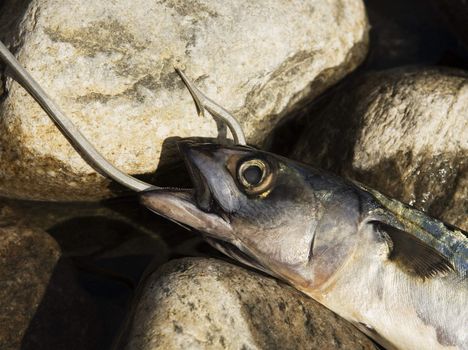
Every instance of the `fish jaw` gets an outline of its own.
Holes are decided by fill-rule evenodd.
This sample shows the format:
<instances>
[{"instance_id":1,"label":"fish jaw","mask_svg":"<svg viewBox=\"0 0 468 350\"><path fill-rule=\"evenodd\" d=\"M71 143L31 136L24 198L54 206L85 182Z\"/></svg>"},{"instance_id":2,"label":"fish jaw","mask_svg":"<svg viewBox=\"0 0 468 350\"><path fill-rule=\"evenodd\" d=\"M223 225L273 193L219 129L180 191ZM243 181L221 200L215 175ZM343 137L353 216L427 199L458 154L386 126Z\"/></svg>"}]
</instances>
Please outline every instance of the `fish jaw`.
<instances>
[{"instance_id":1,"label":"fish jaw","mask_svg":"<svg viewBox=\"0 0 468 350\"><path fill-rule=\"evenodd\" d=\"M207 212L199 208L195 200L194 191L190 190L172 189L155 189L157 190L146 191L140 194L140 200L143 205L152 211L170 220L182 225L216 237L220 239L224 238L228 241L232 240L232 226L220 216L214 213Z\"/></svg>"}]
</instances>

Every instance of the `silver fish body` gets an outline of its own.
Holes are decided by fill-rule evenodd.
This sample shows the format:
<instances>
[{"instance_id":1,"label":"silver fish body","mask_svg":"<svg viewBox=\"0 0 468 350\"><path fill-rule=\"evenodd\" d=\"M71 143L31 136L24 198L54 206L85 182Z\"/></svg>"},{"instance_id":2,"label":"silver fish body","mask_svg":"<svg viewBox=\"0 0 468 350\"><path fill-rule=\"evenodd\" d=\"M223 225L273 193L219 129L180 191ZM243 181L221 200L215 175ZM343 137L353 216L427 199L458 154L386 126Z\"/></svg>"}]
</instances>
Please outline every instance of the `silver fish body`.
<instances>
[{"instance_id":1,"label":"silver fish body","mask_svg":"<svg viewBox=\"0 0 468 350\"><path fill-rule=\"evenodd\" d=\"M210 243L231 257L289 283L351 322L385 347L391 349L468 349L468 296L467 273L468 240L465 232L446 225L410 207L363 186L279 156L244 146L226 147L213 144L182 143L180 147L195 185L195 190L179 190L159 189L142 194L142 203L154 212L200 231Z\"/></svg>"}]
</instances>

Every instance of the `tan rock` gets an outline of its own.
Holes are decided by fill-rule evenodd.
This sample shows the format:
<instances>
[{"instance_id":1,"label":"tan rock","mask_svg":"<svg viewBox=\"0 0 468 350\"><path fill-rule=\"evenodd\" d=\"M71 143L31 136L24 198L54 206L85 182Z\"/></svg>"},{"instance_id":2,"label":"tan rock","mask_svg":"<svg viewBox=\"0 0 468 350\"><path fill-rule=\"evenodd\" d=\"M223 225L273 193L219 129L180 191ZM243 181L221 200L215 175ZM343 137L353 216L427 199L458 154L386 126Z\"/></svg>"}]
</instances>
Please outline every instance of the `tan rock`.
<instances>
[{"instance_id":1,"label":"tan rock","mask_svg":"<svg viewBox=\"0 0 468 350\"><path fill-rule=\"evenodd\" d=\"M130 350L183 349L375 349L373 343L352 326L321 305L292 288L273 279L234 265L214 259L193 258L172 261L148 277L141 290L135 306L135 310L122 337L118 348Z\"/></svg>"},{"instance_id":2,"label":"tan rock","mask_svg":"<svg viewBox=\"0 0 468 350\"><path fill-rule=\"evenodd\" d=\"M461 71L438 68L406 68L368 74L345 86L332 97L327 105L307 118L305 128L290 155L294 158L327 169L362 182L401 201L408 203L434 216L467 230L468 226L468 127L468 74Z\"/></svg>"},{"instance_id":3,"label":"tan rock","mask_svg":"<svg viewBox=\"0 0 468 350\"><path fill-rule=\"evenodd\" d=\"M161 1L129 0L86 2L76 0L56 1L39 0L31 2L26 10L17 7L17 2L10 0L0 21L0 35L13 49L20 61L42 85L98 149L116 166L130 174L146 174L154 172L160 159L163 142L169 137L216 136L216 125L212 118L198 118L192 99L174 71L174 65L185 67L187 73L206 94L223 105L240 119L250 143L259 145L279 119L306 100L316 96L355 68L366 55L368 24L362 0L303 1L281 2L271 0L222 2L212 0L190 1L167 0ZM108 181L93 171L76 153L48 118L22 88L8 79L5 96L0 108L0 194L11 197L53 200L91 200L109 196ZM166 163L173 161L173 149L169 146Z\"/></svg>"}]
</instances>

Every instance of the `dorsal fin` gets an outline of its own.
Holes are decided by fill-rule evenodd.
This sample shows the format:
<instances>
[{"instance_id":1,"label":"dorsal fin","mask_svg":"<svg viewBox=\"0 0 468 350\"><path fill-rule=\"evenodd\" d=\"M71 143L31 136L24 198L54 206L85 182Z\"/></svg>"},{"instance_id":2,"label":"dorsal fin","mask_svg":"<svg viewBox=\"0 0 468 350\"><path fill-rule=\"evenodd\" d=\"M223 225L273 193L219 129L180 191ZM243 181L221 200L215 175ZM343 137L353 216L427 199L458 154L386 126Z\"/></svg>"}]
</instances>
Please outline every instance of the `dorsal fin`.
<instances>
[{"instance_id":1,"label":"dorsal fin","mask_svg":"<svg viewBox=\"0 0 468 350\"><path fill-rule=\"evenodd\" d=\"M389 249L388 259L398 264L400 268L411 274L415 275L424 279L444 275L455 270L453 264L437 250L413 235L391 225L378 221L373 221L376 227L387 242Z\"/></svg>"}]
</instances>

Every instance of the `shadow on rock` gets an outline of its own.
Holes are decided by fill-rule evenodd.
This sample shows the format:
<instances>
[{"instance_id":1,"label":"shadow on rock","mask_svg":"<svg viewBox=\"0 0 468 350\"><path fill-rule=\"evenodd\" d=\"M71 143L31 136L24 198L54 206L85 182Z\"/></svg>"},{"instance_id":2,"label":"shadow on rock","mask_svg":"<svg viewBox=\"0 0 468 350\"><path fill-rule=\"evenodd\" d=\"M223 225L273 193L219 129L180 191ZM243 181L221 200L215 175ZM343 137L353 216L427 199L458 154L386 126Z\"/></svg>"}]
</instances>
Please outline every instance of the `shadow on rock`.
<instances>
[{"instance_id":1,"label":"shadow on rock","mask_svg":"<svg viewBox=\"0 0 468 350\"><path fill-rule=\"evenodd\" d=\"M102 321L95 302L78 284L72 267L66 259L60 259L55 267L42 297L32 317L21 341L21 349L25 350L56 349L102 349L105 344ZM20 318L28 315L18 313L15 318ZM30 286L25 285L26 290Z\"/></svg>"}]
</instances>

